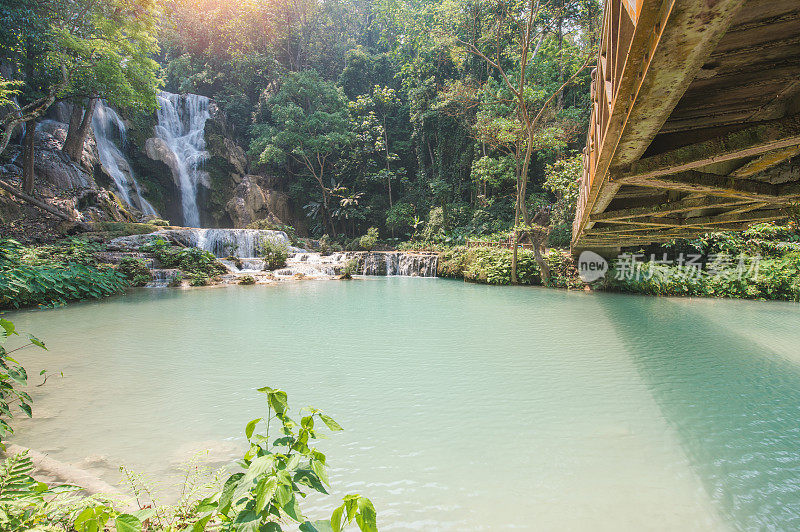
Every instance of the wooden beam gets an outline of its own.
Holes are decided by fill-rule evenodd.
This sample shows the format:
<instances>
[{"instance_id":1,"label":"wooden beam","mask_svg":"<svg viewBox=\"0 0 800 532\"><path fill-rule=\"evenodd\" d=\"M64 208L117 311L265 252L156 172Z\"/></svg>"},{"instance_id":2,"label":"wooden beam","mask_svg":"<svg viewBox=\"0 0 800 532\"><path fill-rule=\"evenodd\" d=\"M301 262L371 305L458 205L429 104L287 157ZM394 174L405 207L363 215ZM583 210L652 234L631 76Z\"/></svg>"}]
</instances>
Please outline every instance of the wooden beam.
<instances>
[{"instance_id":1,"label":"wooden beam","mask_svg":"<svg viewBox=\"0 0 800 532\"><path fill-rule=\"evenodd\" d=\"M778 202L784 202L788 199L780 194L778 186L767 182L741 179L733 179L725 176L689 170L672 175L662 175L657 178L625 177L614 180L623 184L631 184L639 186L647 186L659 189L673 190L711 195L755 201Z\"/></svg>"},{"instance_id":2,"label":"wooden beam","mask_svg":"<svg viewBox=\"0 0 800 532\"><path fill-rule=\"evenodd\" d=\"M627 52L624 67L620 70L619 85L610 119L604 135L587 201L576 217L576 235L592 225L588 215L604 211L619 189L617 185L609 182L608 168L630 164L642 155L724 34L744 0L717 0L713 2L698 2L694 0L650 0L642 4L630 48ZM604 34L604 40L612 36Z\"/></svg>"},{"instance_id":3,"label":"wooden beam","mask_svg":"<svg viewBox=\"0 0 800 532\"><path fill-rule=\"evenodd\" d=\"M594 222L600 222L654 215L658 216L667 214L684 212L708 208L715 208L740 205L748 200L738 199L719 199L714 197L702 196L697 198L688 198L683 200L641 207L611 211L607 211L602 213L592 215L590 219Z\"/></svg>"},{"instance_id":4,"label":"wooden beam","mask_svg":"<svg viewBox=\"0 0 800 532\"><path fill-rule=\"evenodd\" d=\"M757 156L772 151L800 145L800 113L790 117L761 123L723 136L642 159L631 166L629 171L617 173L619 178L650 178L673 174L689 170L693 170L716 163L729 160Z\"/></svg>"},{"instance_id":5,"label":"wooden beam","mask_svg":"<svg viewBox=\"0 0 800 532\"><path fill-rule=\"evenodd\" d=\"M635 102L627 118L624 131L613 156L611 167L627 165L639 159L652 141L731 24L737 11L744 4L744 0L723 0L712 2L699 2L695 0L674 0L667 17L659 22L664 25L661 35L653 34L652 58L635 94Z\"/></svg>"},{"instance_id":6,"label":"wooden beam","mask_svg":"<svg viewBox=\"0 0 800 532\"><path fill-rule=\"evenodd\" d=\"M616 220L615 222L619 224L671 227L702 227L730 223L738 223L762 221L768 220L773 221L787 218L787 214L782 209L769 209L733 214L727 213L711 216L695 217L682 219L678 218L641 218L625 220Z\"/></svg>"},{"instance_id":7,"label":"wooden beam","mask_svg":"<svg viewBox=\"0 0 800 532\"><path fill-rule=\"evenodd\" d=\"M760 156L748 162L744 165L730 174L730 177L737 178L746 178L762 172L781 163L786 160L800 153L800 146L790 146L790 147L779 149Z\"/></svg>"}]
</instances>

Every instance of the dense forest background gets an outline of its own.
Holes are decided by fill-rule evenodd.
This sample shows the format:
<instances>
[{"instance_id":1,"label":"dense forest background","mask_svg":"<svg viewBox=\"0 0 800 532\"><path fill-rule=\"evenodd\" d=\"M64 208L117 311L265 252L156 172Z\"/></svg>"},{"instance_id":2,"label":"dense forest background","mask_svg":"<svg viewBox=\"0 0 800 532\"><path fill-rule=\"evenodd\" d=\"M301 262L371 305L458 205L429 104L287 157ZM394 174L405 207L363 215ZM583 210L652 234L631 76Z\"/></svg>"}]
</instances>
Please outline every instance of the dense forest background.
<instances>
[{"instance_id":1,"label":"dense forest background","mask_svg":"<svg viewBox=\"0 0 800 532\"><path fill-rule=\"evenodd\" d=\"M61 99L74 103L65 152L72 137L82 142L91 102L100 97L130 118L155 111L157 90L198 93L214 99L226 115L239 144L248 148L252 165L277 178L306 217L312 234L351 239L376 226L385 239L458 242L469 236L509 231L515 224L515 205L523 182L521 201L526 212L549 207L552 245L568 245L576 185L589 115L590 69L598 37L601 8L597 0L508 1L504 0L253 0L238 2L219 0L44 0L40 2L4 0L1 43L3 50L3 95L12 94L29 116ZM530 143L530 165L523 164ZM541 115L532 125L529 114Z\"/></svg>"}]
</instances>

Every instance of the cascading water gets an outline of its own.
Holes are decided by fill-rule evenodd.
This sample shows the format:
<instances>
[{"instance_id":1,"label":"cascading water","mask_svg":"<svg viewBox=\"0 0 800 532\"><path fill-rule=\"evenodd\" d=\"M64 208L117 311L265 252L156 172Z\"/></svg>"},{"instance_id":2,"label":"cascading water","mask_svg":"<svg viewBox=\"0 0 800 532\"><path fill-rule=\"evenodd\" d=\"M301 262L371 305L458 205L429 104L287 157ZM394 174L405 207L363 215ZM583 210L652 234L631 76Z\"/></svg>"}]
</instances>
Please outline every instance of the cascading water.
<instances>
[{"instance_id":1,"label":"cascading water","mask_svg":"<svg viewBox=\"0 0 800 532\"><path fill-rule=\"evenodd\" d=\"M117 113L103 102L98 100L92 119L92 125L99 157L101 163L112 179L122 199L128 204L138 208L145 215L158 215L155 209L143 196L141 190L130 165L124 155L114 143L112 139L116 132L123 147L126 141L126 128L124 123Z\"/></svg>"},{"instance_id":2,"label":"cascading water","mask_svg":"<svg viewBox=\"0 0 800 532\"><path fill-rule=\"evenodd\" d=\"M267 239L274 243L283 245L290 249L289 239L285 232L281 231L246 229L196 229L197 239L196 246L210 252L218 257L234 256L240 258L254 258L259 256L262 240Z\"/></svg>"},{"instance_id":3,"label":"cascading water","mask_svg":"<svg viewBox=\"0 0 800 532\"><path fill-rule=\"evenodd\" d=\"M436 277L438 258L437 254L425 254L402 252L372 252L363 254L362 275L370 275Z\"/></svg>"},{"instance_id":4,"label":"cascading water","mask_svg":"<svg viewBox=\"0 0 800 532\"><path fill-rule=\"evenodd\" d=\"M180 95L161 91L159 95L158 123L155 129L157 137L163 140L175 156L177 167L172 169L177 175L178 185L180 189L184 225L188 227L200 227L200 218L197 197L198 185L207 178L207 174L201 170L209 154L205 149L204 129L206 121L210 118L208 97L192 94Z\"/></svg>"}]
</instances>

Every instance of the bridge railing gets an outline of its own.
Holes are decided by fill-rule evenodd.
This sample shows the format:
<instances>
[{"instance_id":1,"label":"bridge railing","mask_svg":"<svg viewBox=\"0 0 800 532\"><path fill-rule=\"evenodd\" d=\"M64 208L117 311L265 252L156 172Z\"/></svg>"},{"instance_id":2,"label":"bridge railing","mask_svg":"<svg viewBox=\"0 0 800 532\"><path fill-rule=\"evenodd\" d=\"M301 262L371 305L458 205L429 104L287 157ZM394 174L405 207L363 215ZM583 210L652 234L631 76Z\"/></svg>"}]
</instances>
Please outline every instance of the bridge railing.
<instances>
[{"instance_id":1,"label":"bridge railing","mask_svg":"<svg viewBox=\"0 0 800 532\"><path fill-rule=\"evenodd\" d=\"M625 94L620 94L625 66L630 53L644 0L606 0L604 10L602 39L596 66L592 73L591 94L591 116L586 145L583 154L583 174L579 181L579 193L576 218L574 226L574 235L580 230L598 170L601 154L608 155L608 151L613 149L619 137L620 130L610 131L612 118L622 105L630 102L630 90L624 90Z\"/></svg>"}]
</instances>

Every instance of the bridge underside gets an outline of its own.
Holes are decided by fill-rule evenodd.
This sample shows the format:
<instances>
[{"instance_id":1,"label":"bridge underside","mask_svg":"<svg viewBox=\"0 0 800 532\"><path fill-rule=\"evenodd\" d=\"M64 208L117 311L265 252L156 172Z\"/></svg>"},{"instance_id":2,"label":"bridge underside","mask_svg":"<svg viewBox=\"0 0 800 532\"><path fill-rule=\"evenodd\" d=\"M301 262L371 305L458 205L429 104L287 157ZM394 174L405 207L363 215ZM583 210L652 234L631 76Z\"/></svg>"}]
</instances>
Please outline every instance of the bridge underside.
<instances>
[{"instance_id":1,"label":"bridge underside","mask_svg":"<svg viewBox=\"0 0 800 532\"><path fill-rule=\"evenodd\" d=\"M721 0L714 2L691 0L609 0L606 4L604 39L593 83L593 110L573 238L573 248L633 245L694 237L710 231L740 230L755 222L784 219L800 200L800 4L795 0Z\"/></svg>"}]
</instances>

